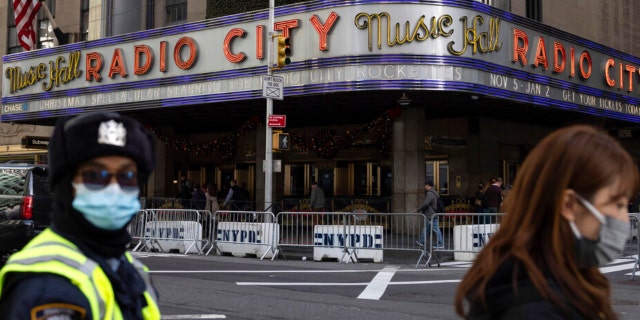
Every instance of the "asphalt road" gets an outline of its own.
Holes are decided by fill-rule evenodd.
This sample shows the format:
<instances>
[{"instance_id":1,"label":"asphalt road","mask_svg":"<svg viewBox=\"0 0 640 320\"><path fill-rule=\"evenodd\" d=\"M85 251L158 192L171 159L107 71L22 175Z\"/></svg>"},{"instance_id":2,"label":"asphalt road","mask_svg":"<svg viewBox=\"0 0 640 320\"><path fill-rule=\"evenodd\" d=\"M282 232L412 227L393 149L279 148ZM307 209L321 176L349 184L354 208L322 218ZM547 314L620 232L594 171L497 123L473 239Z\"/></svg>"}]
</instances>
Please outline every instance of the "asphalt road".
<instances>
[{"instance_id":1,"label":"asphalt road","mask_svg":"<svg viewBox=\"0 0 640 320\"><path fill-rule=\"evenodd\" d=\"M459 319L453 309L453 299L457 285L467 270L469 263L444 262L440 267L415 268L415 260L395 261L380 263L346 263L291 260L261 261L253 257L207 256L135 253L137 257L151 268L153 280L160 293L160 306L164 320L181 319L376 319ZM622 260L601 269L609 278L613 288L613 304L621 319L637 319L640 314L640 271L635 281L630 281L631 261Z\"/></svg>"}]
</instances>

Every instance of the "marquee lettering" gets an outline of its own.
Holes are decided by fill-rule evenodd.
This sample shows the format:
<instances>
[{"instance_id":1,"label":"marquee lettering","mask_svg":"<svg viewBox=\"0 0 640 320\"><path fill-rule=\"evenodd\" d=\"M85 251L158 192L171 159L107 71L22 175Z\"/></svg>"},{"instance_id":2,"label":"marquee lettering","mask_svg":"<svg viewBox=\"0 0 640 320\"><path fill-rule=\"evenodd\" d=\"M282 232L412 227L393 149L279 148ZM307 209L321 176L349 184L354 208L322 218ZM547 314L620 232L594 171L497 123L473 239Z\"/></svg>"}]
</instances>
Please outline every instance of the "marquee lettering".
<instances>
[{"instance_id":1,"label":"marquee lettering","mask_svg":"<svg viewBox=\"0 0 640 320\"><path fill-rule=\"evenodd\" d=\"M82 71L78 69L81 54L80 51L75 51L68 54L68 60L62 56L58 56L55 60L49 61L49 72L47 72L47 64L41 63L35 66L31 66L28 71L23 72L20 67L10 67L5 70L5 76L9 82L9 89L10 93L14 93L18 91L26 88L48 77L50 81L42 84L43 91L50 91L54 86L57 87L79 77Z\"/></svg>"},{"instance_id":2,"label":"marquee lettering","mask_svg":"<svg viewBox=\"0 0 640 320\"><path fill-rule=\"evenodd\" d=\"M279 21L274 23L274 30L277 31L281 31L281 33L284 37L288 37L291 38L291 30L299 27L299 20L297 19L291 19L293 20L289 20Z\"/></svg>"},{"instance_id":3,"label":"marquee lettering","mask_svg":"<svg viewBox=\"0 0 640 320\"><path fill-rule=\"evenodd\" d=\"M134 56L134 75L141 75L146 74L149 70L152 64L153 60L153 54L150 47L146 45L136 45L134 51L135 51ZM141 61L145 61L143 65L141 65Z\"/></svg>"},{"instance_id":4,"label":"marquee lettering","mask_svg":"<svg viewBox=\"0 0 640 320\"><path fill-rule=\"evenodd\" d=\"M174 48L174 52L173 56L175 65L182 70L186 70L192 67L196 60L198 54L197 45L194 39L189 37L183 37L179 39ZM182 49L186 46L188 50L188 57L186 61L182 59L182 55L181 57Z\"/></svg>"},{"instance_id":5,"label":"marquee lettering","mask_svg":"<svg viewBox=\"0 0 640 320\"><path fill-rule=\"evenodd\" d=\"M527 65L529 60L527 56L529 53L529 38L525 31L515 28L513 30L513 57L512 62L519 63L523 67ZM556 41L553 45L553 53L551 56L553 59L553 72L558 74L562 73L566 70L567 58L566 47L561 43ZM531 67L536 68L541 66L546 70L549 66L548 56L544 37L539 36L536 44L536 48ZM592 58L587 50L581 52L578 61L578 66L580 70L581 79L586 80L590 78L592 73ZM575 47L569 47L569 55L570 77L574 77L576 64L575 53Z\"/></svg>"},{"instance_id":6,"label":"marquee lettering","mask_svg":"<svg viewBox=\"0 0 640 320\"><path fill-rule=\"evenodd\" d=\"M79 77L81 72L78 68L81 56L80 51L73 51L69 56L68 64L65 65L66 59L59 55L56 60L49 62L50 70L49 75L50 83L44 82L42 85L42 89L49 92L54 86L58 88L61 84L65 84Z\"/></svg>"},{"instance_id":7,"label":"marquee lettering","mask_svg":"<svg viewBox=\"0 0 640 320\"><path fill-rule=\"evenodd\" d=\"M244 60L246 56L242 51L236 54L232 53L231 46L231 42L234 38L239 37L244 38L246 35L246 31L240 28L234 28L229 31L226 36L224 40L223 48L223 52L226 59L230 62L234 63L238 63Z\"/></svg>"},{"instance_id":8,"label":"marquee lettering","mask_svg":"<svg viewBox=\"0 0 640 320\"><path fill-rule=\"evenodd\" d=\"M629 64L624 64L621 62L616 62L613 58L609 58L605 64L605 82L609 87L613 88L617 85L619 89L626 89L627 92L633 92L633 87L634 77L637 71L640 75L640 68ZM624 78L625 80L624 73L626 72L628 76L628 80L625 84ZM617 64L617 82L615 81L616 75L615 71L611 72L613 71Z\"/></svg>"},{"instance_id":9,"label":"marquee lettering","mask_svg":"<svg viewBox=\"0 0 640 320\"><path fill-rule=\"evenodd\" d=\"M441 54L445 51L454 56L485 54L501 51L503 44L500 40L502 22L500 18L481 13L467 16L456 8L455 17L447 13L446 6L437 8L433 15L405 10L398 16L386 11L372 12L356 12L348 29L339 24L341 16L337 12L353 12L348 10L323 11L323 16L312 13L305 19L292 19L273 22L273 31L293 39L302 23L306 23L306 29L299 29L303 35L313 35L313 39L299 39L310 43L304 43L305 53L316 50L308 55L315 57L319 50L323 54L332 50L331 41L343 41L351 35L340 34L336 39L333 31L339 26L341 31L359 33L355 39L363 39L356 49L358 53L373 52L375 47L386 55L385 49L406 45L419 46L428 41L443 47L430 50L416 51L418 55ZM141 43L124 43L97 49L70 52L66 55L40 58L39 54L19 62L17 67L8 63L4 73L9 93L14 94L38 83L43 91L51 91L79 78L84 70L86 83L101 82L105 76L116 81L126 78L131 74L140 79L162 77L157 74L171 71L172 77L197 65L200 54L198 44L193 37L170 34L171 43L163 39L151 40L140 39ZM546 35L515 26L505 39L512 42L512 51L499 57L508 61L497 61L497 55L488 62L548 75L558 79L589 80L594 72L591 53L578 45L572 46L552 35ZM272 45L272 34L267 33L267 26L263 24L247 27L230 26L222 32L224 38L210 40L218 44L213 48L221 48L224 59L220 61L217 50L208 53L202 58L218 60L206 62L215 64L218 71L220 63L243 64L252 55L258 60L264 60L266 45ZM635 82L640 81L640 64L633 64L614 57L598 64L599 86L633 93ZM545 96L544 91L550 87L514 78L512 84L514 90L522 93ZM608 110L611 99L602 102L567 93L562 99L589 106L601 105ZM311 71L311 79L334 81L346 75L324 70L320 69ZM496 75L495 86L506 89L508 83ZM238 79L231 82L235 87L246 88L245 80ZM623 107L633 114L640 114L640 107ZM385 77L392 67L379 69ZM345 52L334 54L329 53L326 57L337 56ZM242 42L254 36L250 44ZM599 62L603 54L599 53L596 56ZM289 76L300 76L293 71ZM19 109L21 105L10 106Z\"/></svg>"},{"instance_id":10,"label":"marquee lettering","mask_svg":"<svg viewBox=\"0 0 640 320\"><path fill-rule=\"evenodd\" d=\"M480 32L480 26L486 21L482 16L478 15L472 19L472 23L469 27L467 23L469 19L465 16L460 19L463 25L463 47L459 50L454 49L455 42L453 41L449 42L447 48L450 53L457 56L464 54L467 50L469 44L473 47L472 53L486 53L495 51L499 51L502 45L499 41L500 25L500 19L491 17L489 20L489 25L486 31Z\"/></svg>"},{"instance_id":11,"label":"marquee lettering","mask_svg":"<svg viewBox=\"0 0 640 320\"><path fill-rule=\"evenodd\" d=\"M377 21L377 45L378 49L382 49L382 37L383 17L386 22L386 33L387 45L391 47L415 41L424 41L430 38L435 39L441 36L448 37L453 34L453 30L449 29L453 22L453 18L449 15L443 15L439 17L434 16L430 18L430 26L425 21L426 16L422 15L412 29L410 22L406 21L404 27L404 34L402 35L400 22L395 24L395 33L392 39L392 28L391 16L388 12L384 12L377 14L370 14L362 12L357 14L354 21L357 28L367 30L368 34L368 47L369 51L373 51L373 34L374 32L372 24L375 18Z\"/></svg>"},{"instance_id":12,"label":"marquee lettering","mask_svg":"<svg viewBox=\"0 0 640 320\"><path fill-rule=\"evenodd\" d=\"M103 58L101 54L96 52L91 52L86 54L85 65L86 73L85 78L88 83L94 80L97 82L101 82L102 78L100 72L102 68Z\"/></svg>"},{"instance_id":13,"label":"marquee lettering","mask_svg":"<svg viewBox=\"0 0 640 320\"><path fill-rule=\"evenodd\" d=\"M319 40L318 49L321 51L327 51L327 36L328 34L339 17L335 12L331 12L324 24L321 23L317 15L313 15L309 20L319 36Z\"/></svg>"},{"instance_id":14,"label":"marquee lettering","mask_svg":"<svg viewBox=\"0 0 640 320\"><path fill-rule=\"evenodd\" d=\"M109 71L109 75L108 73L109 78L113 78L117 72L122 78L123 78L127 77L127 73L125 63L123 59L123 55L122 50L121 48L115 48L114 51Z\"/></svg>"},{"instance_id":15,"label":"marquee lettering","mask_svg":"<svg viewBox=\"0 0 640 320\"><path fill-rule=\"evenodd\" d=\"M198 54L197 45L194 39L187 37L182 37L176 42L173 53L174 65L183 70L191 68L196 61ZM135 45L133 51L134 59L133 74L139 76L147 74L151 70L155 58L152 47L145 45ZM87 52L85 59L85 67L86 71L85 80L89 82L95 81L99 82L103 79L101 74L104 61L104 57L99 52ZM125 51L121 48L115 48L109 66L108 77L113 79L117 75L123 78L128 76L127 66L125 64ZM158 70L165 73L167 69L166 63L168 41L161 41L159 44L159 63ZM182 55L183 51L186 51L184 59Z\"/></svg>"},{"instance_id":16,"label":"marquee lettering","mask_svg":"<svg viewBox=\"0 0 640 320\"><path fill-rule=\"evenodd\" d=\"M13 93L32 85L46 77L45 71L46 69L46 64L40 63L39 65L30 67L28 71L22 73L22 69L19 67L10 67L6 69L5 73L5 77L9 80L10 88L10 93Z\"/></svg>"},{"instance_id":17,"label":"marquee lettering","mask_svg":"<svg viewBox=\"0 0 640 320\"><path fill-rule=\"evenodd\" d=\"M263 25L260 25L256 26L256 59L261 60L265 59L264 58L264 47L263 43L264 35L264 27Z\"/></svg>"}]
</instances>

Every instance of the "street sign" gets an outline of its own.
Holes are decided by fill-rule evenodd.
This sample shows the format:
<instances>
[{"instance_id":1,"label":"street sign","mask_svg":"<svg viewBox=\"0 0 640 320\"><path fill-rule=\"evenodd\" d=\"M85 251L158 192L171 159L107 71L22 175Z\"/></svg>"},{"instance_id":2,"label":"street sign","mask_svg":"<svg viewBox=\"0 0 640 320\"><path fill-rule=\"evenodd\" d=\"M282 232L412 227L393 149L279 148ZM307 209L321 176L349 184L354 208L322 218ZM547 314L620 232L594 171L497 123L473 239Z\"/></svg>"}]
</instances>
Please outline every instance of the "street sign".
<instances>
[{"instance_id":1,"label":"street sign","mask_svg":"<svg viewBox=\"0 0 640 320\"><path fill-rule=\"evenodd\" d=\"M282 172L282 160L278 160L280 159L276 160L272 160L272 168L273 172L278 172L276 173ZM265 172L267 167L267 161L265 160L263 160L263 172Z\"/></svg>"},{"instance_id":2,"label":"street sign","mask_svg":"<svg viewBox=\"0 0 640 320\"><path fill-rule=\"evenodd\" d=\"M268 118L268 126L274 128L282 128L286 127L286 115L269 115Z\"/></svg>"},{"instance_id":3,"label":"street sign","mask_svg":"<svg viewBox=\"0 0 640 320\"><path fill-rule=\"evenodd\" d=\"M262 75L262 90L263 88L262 96L266 98L276 99L279 100L283 100L284 77L278 76L266 76Z\"/></svg>"}]
</instances>

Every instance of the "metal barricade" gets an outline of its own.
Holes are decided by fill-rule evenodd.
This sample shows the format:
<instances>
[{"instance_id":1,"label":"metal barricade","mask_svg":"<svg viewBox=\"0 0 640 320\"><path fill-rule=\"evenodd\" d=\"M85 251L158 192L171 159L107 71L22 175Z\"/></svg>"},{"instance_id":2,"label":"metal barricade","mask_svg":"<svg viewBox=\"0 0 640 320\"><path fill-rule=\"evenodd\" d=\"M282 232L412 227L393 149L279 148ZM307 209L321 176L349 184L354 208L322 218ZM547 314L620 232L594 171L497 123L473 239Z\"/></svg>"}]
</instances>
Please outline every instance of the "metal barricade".
<instances>
[{"instance_id":1,"label":"metal barricade","mask_svg":"<svg viewBox=\"0 0 640 320\"><path fill-rule=\"evenodd\" d=\"M203 250L208 244L208 240L203 237L203 230L210 230L208 226L203 227L204 221L203 217L211 216L208 211L173 209L147 209L145 211L142 241L132 251L157 249L162 252L174 250L182 251L186 254L190 253L192 249L195 249L196 253L201 254Z\"/></svg>"},{"instance_id":2,"label":"metal barricade","mask_svg":"<svg viewBox=\"0 0 640 320\"><path fill-rule=\"evenodd\" d=\"M371 259L375 262L381 261L384 251L422 251L417 242L420 229L424 224L424 215L417 213L395 213L337 212L280 212L276 217L280 230L281 239L275 252L284 256L283 250L298 248L314 248L314 261L325 257L337 258L339 262L356 262L361 259Z\"/></svg>"},{"instance_id":3,"label":"metal barricade","mask_svg":"<svg viewBox=\"0 0 640 320\"><path fill-rule=\"evenodd\" d=\"M144 210L140 210L133 218L127 226L127 230L131 236L132 240L132 245L136 240L137 242L131 250L136 252L145 242L145 226L147 219L147 212Z\"/></svg>"},{"instance_id":4,"label":"metal barricade","mask_svg":"<svg viewBox=\"0 0 640 320\"><path fill-rule=\"evenodd\" d=\"M622 253L621 254L620 259L629 259L634 261L633 269L631 275L631 280L634 280L635 278L636 271L640 269L640 227L638 218L639 214L637 213L629 213L629 234Z\"/></svg>"},{"instance_id":5,"label":"metal barricade","mask_svg":"<svg viewBox=\"0 0 640 320\"><path fill-rule=\"evenodd\" d=\"M489 239L498 229L504 213L436 213L425 224L423 230L428 229L432 229L425 236L426 241L424 249L415 266L418 267L423 258L426 258L425 266L431 266L431 260L435 259L439 268L440 262L437 252L449 252L454 254L454 260L459 261L473 261L476 255L484 246ZM442 247L438 243L438 229L442 237Z\"/></svg>"}]
</instances>

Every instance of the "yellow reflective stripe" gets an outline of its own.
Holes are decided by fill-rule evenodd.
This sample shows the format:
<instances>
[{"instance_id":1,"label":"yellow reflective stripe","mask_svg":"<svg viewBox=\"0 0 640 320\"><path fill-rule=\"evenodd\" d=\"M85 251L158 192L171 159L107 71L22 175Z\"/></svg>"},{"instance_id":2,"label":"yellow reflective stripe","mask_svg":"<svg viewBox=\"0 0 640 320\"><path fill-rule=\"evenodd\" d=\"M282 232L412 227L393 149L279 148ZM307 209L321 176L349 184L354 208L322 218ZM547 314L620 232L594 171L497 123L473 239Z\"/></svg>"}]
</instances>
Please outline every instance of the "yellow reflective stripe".
<instances>
[{"instance_id":1,"label":"yellow reflective stripe","mask_svg":"<svg viewBox=\"0 0 640 320\"><path fill-rule=\"evenodd\" d=\"M151 296L150 292L153 292L153 290L149 290L144 293L144 296L147 302L147 306L142 309L142 311L143 319L148 320L160 320L161 316L159 308L154 297Z\"/></svg>"},{"instance_id":2,"label":"yellow reflective stripe","mask_svg":"<svg viewBox=\"0 0 640 320\"><path fill-rule=\"evenodd\" d=\"M122 320L122 313L116 301L110 281L100 266L94 261L85 256L74 244L51 230L46 229L22 250L12 256L5 267L0 272L0 293L5 275L10 272L37 272L57 274L72 281L86 297L91 305L93 319L116 320ZM137 260L133 259L129 252L125 252L126 259L132 263L145 282L146 290L144 294L147 306L142 309L142 313L145 320L160 320L160 314L156 293L151 283L147 267Z\"/></svg>"},{"instance_id":3,"label":"yellow reflective stripe","mask_svg":"<svg viewBox=\"0 0 640 320\"><path fill-rule=\"evenodd\" d=\"M70 280L81 290L88 300L92 308L93 317L102 320L107 312L106 303L96 284L96 277L107 278L96 262L88 258L72 244L57 234L47 229L25 248L11 257L0 274L0 287L5 274L9 272L37 272L57 274ZM37 240L46 240L40 242Z\"/></svg>"},{"instance_id":4,"label":"yellow reflective stripe","mask_svg":"<svg viewBox=\"0 0 640 320\"><path fill-rule=\"evenodd\" d=\"M143 318L146 320L159 320L161 316L158 304L158 300L156 292L152 285L149 273L147 272L149 271L147 267L139 261L135 259L131 256L129 252L126 252L125 255L128 261L133 264L133 265L141 276L146 286L146 290L144 296L147 302L147 306L142 310Z\"/></svg>"}]
</instances>

